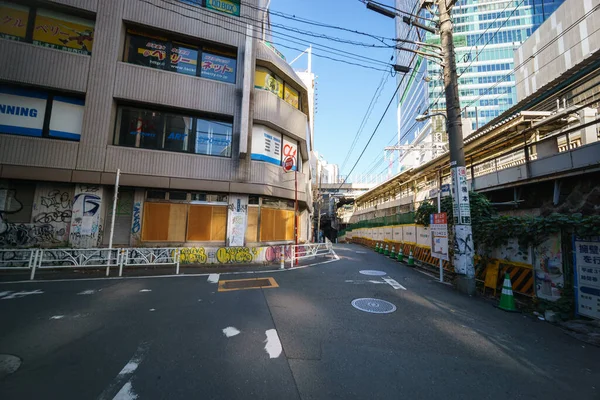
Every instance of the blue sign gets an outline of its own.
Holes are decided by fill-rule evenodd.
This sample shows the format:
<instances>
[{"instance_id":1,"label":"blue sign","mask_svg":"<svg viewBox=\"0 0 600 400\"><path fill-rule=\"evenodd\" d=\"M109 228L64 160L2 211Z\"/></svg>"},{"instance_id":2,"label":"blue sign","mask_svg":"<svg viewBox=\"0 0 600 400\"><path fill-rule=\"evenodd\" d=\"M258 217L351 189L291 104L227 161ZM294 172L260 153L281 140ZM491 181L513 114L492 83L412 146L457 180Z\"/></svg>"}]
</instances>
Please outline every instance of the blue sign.
<instances>
[{"instance_id":1,"label":"blue sign","mask_svg":"<svg viewBox=\"0 0 600 400\"><path fill-rule=\"evenodd\" d=\"M215 55L204 52L202 53L201 72L201 77L229 83L235 83L236 79L236 60L229 57L219 55Z\"/></svg>"}]
</instances>

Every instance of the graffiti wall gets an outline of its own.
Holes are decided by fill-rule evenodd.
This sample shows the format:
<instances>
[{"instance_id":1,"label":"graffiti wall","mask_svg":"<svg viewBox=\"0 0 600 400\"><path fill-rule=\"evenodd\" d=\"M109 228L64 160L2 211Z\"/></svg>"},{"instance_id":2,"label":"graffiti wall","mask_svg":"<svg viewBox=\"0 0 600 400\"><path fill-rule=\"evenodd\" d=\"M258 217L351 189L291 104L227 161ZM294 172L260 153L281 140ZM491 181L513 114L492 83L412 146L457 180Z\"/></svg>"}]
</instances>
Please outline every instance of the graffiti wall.
<instances>
[{"instance_id":1,"label":"graffiti wall","mask_svg":"<svg viewBox=\"0 0 600 400\"><path fill-rule=\"evenodd\" d=\"M180 262L182 265L189 264L264 264L279 263L282 252L282 246L266 246L264 247L198 247L182 248L180 254ZM284 246L284 255L287 261L292 258L292 246ZM301 245L297 251L301 255L304 251Z\"/></svg>"},{"instance_id":2,"label":"graffiti wall","mask_svg":"<svg viewBox=\"0 0 600 400\"><path fill-rule=\"evenodd\" d=\"M31 193L20 193L20 189L4 189L0 187L0 247L6 248L21 247L54 247L66 245L68 241L70 225L72 217L73 186L66 184L40 183L35 186L32 201ZM19 213L23 222L10 222L9 215ZM29 222L23 219L23 213L30 214ZM29 204L25 203L27 198L29 198Z\"/></svg>"},{"instance_id":3,"label":"graffiti wall","mask_svg":"<svg viewBox=\"0 0 600 400\"><path fill-rule=\"evenodd\" d=\"M134 193L132 218L131 229L130 245L134 247L141 245L141 233L143 212L143 208L145 196L145 190L141 189L136 189Z\"/></svg>"},{"instance_id":4,"label":"graffiti wall","mask_svg":"<svg viewBox=\"0 0 600 400\"><path fill-rule=\"evenodd\" d=\"M99 246L102 242L102 236L104 232L103 226L104 222L104 209L102 200L103 196L103 188L99 185L77 184L74 193L71 223L69 237L70 246L77 248L91 248Z\"/></svg>"}]
</instances>

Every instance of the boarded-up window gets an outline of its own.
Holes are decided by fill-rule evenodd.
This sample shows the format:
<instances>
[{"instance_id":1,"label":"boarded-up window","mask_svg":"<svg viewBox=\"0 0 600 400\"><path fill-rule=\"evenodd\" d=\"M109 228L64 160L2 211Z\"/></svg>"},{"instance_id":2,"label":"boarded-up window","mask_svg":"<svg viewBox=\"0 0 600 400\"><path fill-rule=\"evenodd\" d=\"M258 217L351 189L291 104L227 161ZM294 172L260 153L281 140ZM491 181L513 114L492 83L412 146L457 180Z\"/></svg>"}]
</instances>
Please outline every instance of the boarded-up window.
<instances>
[{"instance_id":1,"label":"boarded-up window","mask_svg":"<svg viewBox=\"0 0 600 400\"><path fill-rule=\"evenodd\" d=\"M290 210L272 209L263 207L261 209L260 232L260 241L274 241L293 240L294 236L294 211Z\"/></svg>"},{"instance_id":2,"label":"boarded-up window","mask_svg":"<svg viewBox=\"0 0 600 400\"><path fill-rule=\"evenodd\" d=\"M186 217L187 205L183 204L178 204L156 203L148 202L144 204L142 239L144 241L173 242L185 242Z\"/></svg>"},{"instance_id":3,"label":"boarded-up window","mask_svg":"<svg viewBox=\"0 0 600 400\"><path fill-rule=\"evenodd\" d=\"M227 211L227 206L194 205L190 205L188 217L188 224L187 241L225 241L226 233Z\"/></svg>"},{"instance_id":4,"label":"boarded-up window","mask_svg":"<svg viewBox=\"0 0 600 400\"><path fill-rule=\"evenodd\" d=\"M245 237L246 243L254 243L258 241L258 223L259 207L248 207L248 213L246 234Z\"/></svg>"}]
</instances>

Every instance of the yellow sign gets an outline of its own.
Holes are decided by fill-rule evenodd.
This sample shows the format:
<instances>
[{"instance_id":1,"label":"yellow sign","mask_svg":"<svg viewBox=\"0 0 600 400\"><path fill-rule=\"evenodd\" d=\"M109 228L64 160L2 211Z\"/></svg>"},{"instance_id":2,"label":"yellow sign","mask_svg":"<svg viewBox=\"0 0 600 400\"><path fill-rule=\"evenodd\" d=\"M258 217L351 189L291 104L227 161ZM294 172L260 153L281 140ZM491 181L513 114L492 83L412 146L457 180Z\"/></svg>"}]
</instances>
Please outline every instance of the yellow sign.
<instances>
[{"instance_id":1,"label":"yellow sign","mask_svg":"<svg viewBox=\"0 0 600 400\"><path fill-rule=\"evenodd\" d=\"M7 39L20 40L24 39L26 36L27 27L29 12L29 8L23 6L12 4L0 3L0 36Z\"/></svg>"},{"instance_id":2,"label":"yellow sign","mask_svg":"<svg viewBox=\"0 0 600 400\"><path fill-rule=\"evenodd\" d=\"M299 108L299 96L298 91L286 85L284 91L284 100L290 104L297 109Z\"/></svg>"},{"instance_id":3,"label":"yellow sign","mask_svg":"<svg viewBox=\"0 0 600 400\"><path fill-rule=\"evenodd\" d=\"M35 22L33 37L33 42L38 45L65 50L81 54L91 54L92 48L94 29L94 22L44 10L38 10Z\"/></svg>"},{"instance_id":4,"label":"yellow sign","mask_svg":"<svg viewBox=\"0 0 600 400\"><path fill-rule=\"evenodd\" d=\"M283 98L283 81L272 74L269 70L262 68L257 68L255 75L255 88L267 90L277 95L281 98Z\"/></svg>"}]
</instances>

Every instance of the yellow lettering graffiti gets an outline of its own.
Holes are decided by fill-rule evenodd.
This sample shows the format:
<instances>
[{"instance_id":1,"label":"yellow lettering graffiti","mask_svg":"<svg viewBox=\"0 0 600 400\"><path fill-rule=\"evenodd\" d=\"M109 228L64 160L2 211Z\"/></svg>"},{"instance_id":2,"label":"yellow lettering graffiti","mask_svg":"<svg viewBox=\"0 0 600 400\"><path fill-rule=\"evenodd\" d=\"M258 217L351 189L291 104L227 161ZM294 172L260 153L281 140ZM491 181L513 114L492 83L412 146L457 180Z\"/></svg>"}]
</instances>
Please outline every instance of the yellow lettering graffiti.
<instances>
[{"instance_id":1,"label":"yellow lettering graffiti","mask_svg":"<svg viewBox=\"0 0 600 400\"><path fill-rule=\"evenodd\" d=\"M180 262L186 264L196 264L194 263L203 264L207 262L207 256L204 248L200 247L201 248L185 248L181 249L180 254Z\"/></svg>"},{"instance_id":2,"label":"yellow lettering graffiti","mask_svg":"<svg viewBox=\"0 0 600 400\"><path fill-rule=\"evenodd\" d=\"M216 254L217 261L220 263L245 263L252 262L256 254L253 248L251 252L251 250L246 247L226 247L224 248L219 248Z\"/></svg>"}]
</instances>

